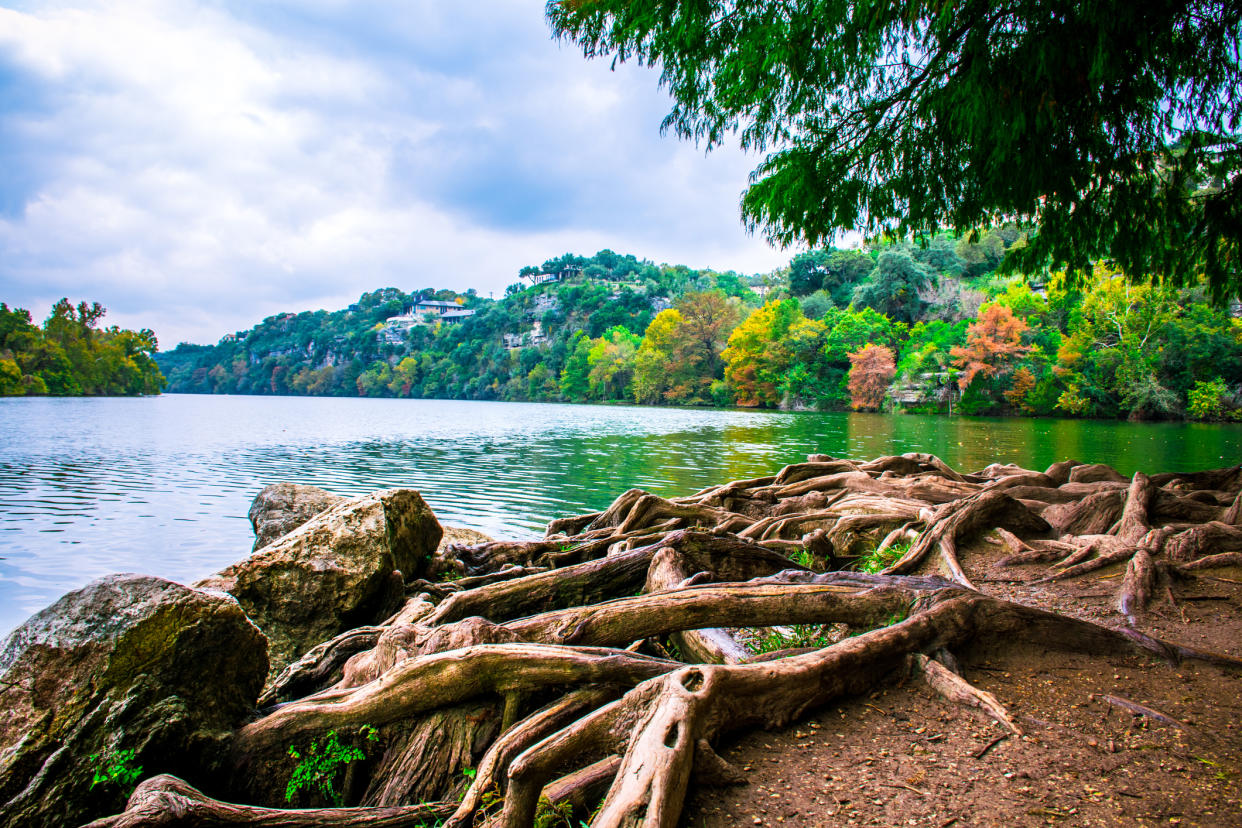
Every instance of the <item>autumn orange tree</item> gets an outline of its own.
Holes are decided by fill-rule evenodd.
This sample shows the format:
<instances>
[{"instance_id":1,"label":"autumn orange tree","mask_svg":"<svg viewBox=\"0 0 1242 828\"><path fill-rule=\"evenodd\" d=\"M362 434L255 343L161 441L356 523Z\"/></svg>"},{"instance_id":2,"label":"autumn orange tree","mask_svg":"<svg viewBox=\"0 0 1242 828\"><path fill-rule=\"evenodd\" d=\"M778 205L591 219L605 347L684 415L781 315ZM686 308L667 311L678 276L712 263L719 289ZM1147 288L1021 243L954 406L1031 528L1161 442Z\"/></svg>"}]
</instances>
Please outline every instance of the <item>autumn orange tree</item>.
<instances>
[{"instance_id":1,"label":"autumn orange tree","mask_svg":"<svg viewBox=\"0 0 1242 828\"><path fill-rule=\"evenodd\" d=\"M896 370L894 353L888 347L869 344L849 355L851 367L848 377L848 388L851 395L851 407L855 410L876 411L882 404Z\"/></svg>"},{"instance_id":2,"label":"autumn orange tree","mask_svg":"<svg viewBox=\"0 0 1242 828\"><path fill-rule=\"evenodd\" d=\"M1012 371L1016 362L1032 350L1032 346L1023 342L1023 334L1029 329L1027 323L1014 315L1010 308L1000 303L995 303L985 307L967 330L967 341L964 347L954 347L951 351L954 365L962 371L957 382L963 393L981 376L989 381L1006 376Z\"/></svg>"}]
</instances>

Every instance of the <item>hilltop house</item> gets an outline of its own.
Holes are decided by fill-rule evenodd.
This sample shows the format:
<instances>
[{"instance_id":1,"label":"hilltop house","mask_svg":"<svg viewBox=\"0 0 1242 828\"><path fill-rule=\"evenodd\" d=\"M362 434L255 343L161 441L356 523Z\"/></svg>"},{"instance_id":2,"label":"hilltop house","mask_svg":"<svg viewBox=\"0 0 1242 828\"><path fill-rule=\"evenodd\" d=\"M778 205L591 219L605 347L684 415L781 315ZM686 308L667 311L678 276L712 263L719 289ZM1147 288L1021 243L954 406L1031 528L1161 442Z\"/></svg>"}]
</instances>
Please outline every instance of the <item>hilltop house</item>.
<instances>
[{"instance_id":1,"label":"hilltop house","mask_svg":"<svg viewBox=\"0 0 1242 828\"><path fill-rule=\"evenodd\" d=\"M422 317L427 314L433 314L438 317L441 317L448 313L462 310L462 306L455 302L448 301L423 300L415 303L410 313L415 316Z\"/></svg>"},{"instance_id":2,"label":"hilltop house","mask_svg":"<svg viewBox=\"0 0 1242 828\"><path fill-rule=\"evenodd\" d=\"M544 272L528 273L521 276L521 278L529 279L534 287L535 286L549 282L564 281L581 274L582 268L576 265L569 264L563 267L560 271L554 272Z\"/></svg>"},{"instance_id":3,"label":"hilltop house","mask_svg":"<svg viewBox=\"0 0 1242 828\"><path fill-rule=\"evenodd\" d=\"M379 341L386 344L400 344L405 341L409 330L422 322L417 316L406 314L388 318L377 334Z\"/></svg>"},{"instance_id":4,"label":"hilltop house","mask_svg":"<svg viewBox=\"0 0 1242 828\"><path fill-rule=\"evenodd\" d=\"M447 324L456 324L476 314L476 310L466 309L458 307L456 310L449 310L442 313L439 318L442 323Z\"/></svg>"},{"instance_id":5,"label":"hilltop house","mask_svg":"<svg viewBox=\"0 0 1242 828\"><path fill-rule=\"evenodd\" d=\"M432 301L418 301L408 313L387 318L377 335L380 342L388 344L401 344L406 340L408 333L413 327L438 321L444 324L456 324L475 314L476 310L466 309L454 302Z\"/></svg>"}]
</instances>

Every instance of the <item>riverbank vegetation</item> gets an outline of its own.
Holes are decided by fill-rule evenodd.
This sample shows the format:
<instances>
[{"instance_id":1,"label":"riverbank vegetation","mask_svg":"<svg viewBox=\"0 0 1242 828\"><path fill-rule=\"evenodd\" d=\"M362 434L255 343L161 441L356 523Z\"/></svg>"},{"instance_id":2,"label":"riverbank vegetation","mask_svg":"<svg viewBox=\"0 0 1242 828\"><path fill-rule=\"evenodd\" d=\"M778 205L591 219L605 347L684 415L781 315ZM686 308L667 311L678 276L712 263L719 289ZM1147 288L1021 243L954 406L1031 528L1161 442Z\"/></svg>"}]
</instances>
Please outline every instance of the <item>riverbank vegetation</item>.
<instances>
[{"instance_id":1,"label":"riverbank vegetation","mask_svg":"<svg viewBox=\"0 0 1242 828\"><path fill-rule=\"evenodd\" d=\"M1242 319L1205 299L1205 289L1131 283L1102 265L1074 284L1058 274L1040 282L996 274L1005 253L1027 242L1019 228L1004 228L975 239L944 234L916 243L880 243L858 250L818 249L794 256L788 268L760 277L655 264L605 250L589 258L567 254L522 272L573 275L531 286L513 285L501 300L429 289L408 294L392 287L366 294L347 311L280 314L211 346L186 345L157 357L176 392L601 402L827 410L882 410L1007 415L1155 418L1238 419L1242 410ZM429 322L391 333L385 321L427 300L452 301L476 313L456 324Z\"/></svg>"},{"instance_id":2,"label":"riverbank vegetation","mask_svg":"<svg viewBox=\"0 0 1242 828\"><path fill-rule=\"evenodd\" d=\"M98 303L79 302L77 307L62 297L53 307L42 327L35 326L28 311L0 303L0 396L46 395L61 396L86 396L159 394L166 381L153 357L158 347L154 333L148 329L134 331L112 326L101 329L98 324L107 311Z\"/></svg>"}]
</instances>

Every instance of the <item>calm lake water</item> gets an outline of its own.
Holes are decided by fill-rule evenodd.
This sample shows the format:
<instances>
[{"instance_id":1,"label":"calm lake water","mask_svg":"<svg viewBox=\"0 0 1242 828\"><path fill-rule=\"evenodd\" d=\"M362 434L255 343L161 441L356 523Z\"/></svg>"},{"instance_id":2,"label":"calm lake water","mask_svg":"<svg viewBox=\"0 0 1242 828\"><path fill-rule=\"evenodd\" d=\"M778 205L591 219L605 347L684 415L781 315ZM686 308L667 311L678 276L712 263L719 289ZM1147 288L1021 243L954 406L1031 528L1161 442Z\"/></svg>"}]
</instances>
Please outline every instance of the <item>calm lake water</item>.
<instances>
[{"instance_id":1,"label":"calm lake water","mask_svg":"<svg viewBox=\"0 0 1242 828\"><path fill-rule=\"evenodd\" d=\"M958 469L972 470L1000 460L1038 469L1063 458L1110 463L1124 473L1214 468L1242 461L1242 426L1221 426L853 414L818 414L440 401L166 395L140 399L0 399L0 635L71 589L109 572L136 571L192 582L247 555L254 539L245 513L259 488L283 480L314 484L344 495L393 486L416 486L443 521L510 538L537 536L548 519L606 507L620 492L635 486L666 496L685 494L717 482L766 474L815 452L861 459L916 450L937 454Z\"/></svg>"}]
</instances>

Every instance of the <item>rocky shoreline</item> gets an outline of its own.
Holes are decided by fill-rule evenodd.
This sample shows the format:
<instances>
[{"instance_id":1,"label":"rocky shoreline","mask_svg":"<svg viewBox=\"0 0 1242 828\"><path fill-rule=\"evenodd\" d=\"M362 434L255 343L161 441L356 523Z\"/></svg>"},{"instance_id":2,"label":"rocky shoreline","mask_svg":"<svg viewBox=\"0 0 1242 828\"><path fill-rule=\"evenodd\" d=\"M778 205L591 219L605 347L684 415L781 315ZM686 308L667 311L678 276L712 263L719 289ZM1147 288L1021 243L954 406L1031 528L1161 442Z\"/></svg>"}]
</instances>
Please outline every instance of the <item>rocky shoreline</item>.
<instances>
[{"instance_id":1,"label":"rocky shoreline","mask_svg":"<svg viewBox=\"0 0 1242 828\"><path fill-rule=\"evenodd\" d=\"M603 512L554 521L541 541L497 542L471 531L442 527L417 491L399 488L348 499L295 483L268 486L250 508L257 539L250 557L188 587L143 575L112 575L73 592L28 620L0 646L0 826L277 825L531 825L538 813L547 825L677 823L688 788L744 782L747 775L714 751L729 732L781 725L829 702L910 674L945 696L986 711L1003 733L1022 733L1001 700L976 689L955 670L958 657L978 646L1050 646L1085 655L1127 652L1241 668L1237 652L1214 652L1154 636L1144 623L1157 591L1242 567L1242 468L1125 478L1108 467L1065 461L1040 472L999 465L965 475L929 455L909 454L862 463L815 455L770 477L727 483L672 501L632 489ZM1116 569L1115 612L1105 623L1038 608L1037 592ZM340 733L363 758L344 764L325 792L286 796L296 753L331 733ZM817 636L757 654L747 630L789 629L814 624ZM878 574L858 572L859 561L888 549L901 549ZM127 773L140 767L143 780L132 793Z\"/></svg>"}]
</instances>

